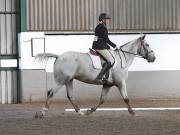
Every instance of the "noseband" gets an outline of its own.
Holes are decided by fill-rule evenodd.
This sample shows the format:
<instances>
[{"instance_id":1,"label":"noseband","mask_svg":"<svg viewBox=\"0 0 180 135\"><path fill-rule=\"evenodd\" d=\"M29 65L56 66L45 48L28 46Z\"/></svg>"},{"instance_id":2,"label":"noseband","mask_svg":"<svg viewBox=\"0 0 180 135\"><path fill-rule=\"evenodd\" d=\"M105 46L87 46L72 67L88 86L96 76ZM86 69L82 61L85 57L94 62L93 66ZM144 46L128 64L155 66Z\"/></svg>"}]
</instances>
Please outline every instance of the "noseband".
<instances>
[{"instance_id":1,"label":"noseband","mask_svg":"<svg viewBox=\"0 0 180 135\"><path fill-rule=\"evenodd\" d=\"M143 42L141 38L140 40L141 44L141 46L137 54L139 58L140 57L146 59L148 59L149 54L153 52L152 50L150 51L148 51L145 47L145 45L141 42ZM143 47L143 50L144 48L145 54L144 55L140 55Z\"/></svg>"}]
</instances>

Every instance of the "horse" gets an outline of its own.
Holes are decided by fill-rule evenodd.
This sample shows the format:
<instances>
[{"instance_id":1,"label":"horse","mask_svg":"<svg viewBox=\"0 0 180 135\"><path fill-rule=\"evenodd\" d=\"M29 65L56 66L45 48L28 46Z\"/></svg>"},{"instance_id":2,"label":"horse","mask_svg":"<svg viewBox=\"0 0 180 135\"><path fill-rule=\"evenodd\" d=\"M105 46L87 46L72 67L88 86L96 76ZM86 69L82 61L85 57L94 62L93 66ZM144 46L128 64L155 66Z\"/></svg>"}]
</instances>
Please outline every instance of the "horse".
<instances>
[{"instance_id":1,"label":"horse","mask_svg":"<svg viewBox=\"0 0 180 135\"><path fill-rule=\"evenodd\" d=\"M48 112L53 96L60 90L62 86L66 86L67 93L67 97L74 108L76 112L82 115L88 115L96 111L98 107L103 104L111 87L115 85L118 89L128 109L128 111L132 116L136 115L130 104L130 101L128 97L126 86L126 80L128 77L128 70L133 61L135 57L140 57L145 59L149 62L154 62L156 58L153 50L149 46L145 39L145 34L121 46L114 50L112 50L115 54L115 59L116 57L117 64L115 68L111 68L108 79L105 83L99 80L95 79L99 73L101 69L95 69L92 64L92 61L88 53L84 53L72 51L69 51L59 55L48 53L37 54L34 58L40 62L49 60L51 58L55 58L54 67L54 78L57 85L49 90L47 92L47 97L44 108L43 106L40 112L36 112L35 118L39 118L44 117L47 112ZM87 83L97 85L102 85L102 89L100 99L98 104L85 112L81 111L77 104L75 102L73 95L73 80L75 79ZM125 67L122 66L122 62L126 63ZM124 56L124 59L121 57Z\"/></svg>"}]
</instances>

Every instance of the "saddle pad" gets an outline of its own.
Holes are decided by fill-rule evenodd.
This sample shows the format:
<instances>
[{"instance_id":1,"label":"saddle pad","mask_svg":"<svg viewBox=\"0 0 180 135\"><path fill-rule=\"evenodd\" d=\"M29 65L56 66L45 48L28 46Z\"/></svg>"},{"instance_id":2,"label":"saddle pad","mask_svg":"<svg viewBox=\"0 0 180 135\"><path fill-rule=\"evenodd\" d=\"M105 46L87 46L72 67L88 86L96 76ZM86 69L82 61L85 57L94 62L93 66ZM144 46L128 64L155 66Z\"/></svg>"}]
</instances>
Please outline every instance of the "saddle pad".
<instances>
[{"instance_id":1,"label":"saddle pad","mask_svg":"<svg viewBox=\"0 0 180 135\"><path fill-rule=\"evenodd\" d=\"M98 69L102 69L101 60L99 56L92 55L91 53L88 53L92 61L93 65L94 68ZM113 66L114 69L117 65L117 63L114 52L111 51L111 52L113 55L115 59L115 64Z\"/></svg>"}]
</instances>

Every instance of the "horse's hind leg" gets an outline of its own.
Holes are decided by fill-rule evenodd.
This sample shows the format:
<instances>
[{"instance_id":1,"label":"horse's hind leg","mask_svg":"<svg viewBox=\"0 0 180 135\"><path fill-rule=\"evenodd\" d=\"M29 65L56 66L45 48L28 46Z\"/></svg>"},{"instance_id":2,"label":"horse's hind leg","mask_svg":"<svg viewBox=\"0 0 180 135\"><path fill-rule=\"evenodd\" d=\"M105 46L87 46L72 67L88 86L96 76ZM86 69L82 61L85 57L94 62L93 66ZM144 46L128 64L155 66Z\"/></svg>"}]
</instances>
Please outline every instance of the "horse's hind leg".
<instances>
[{"instance_id":1,"label":"horse's hind leg","mask_svg":"<svg viewBox=\"0 0 180 135\"><path fill-rule=\"evenodd\" d=\"M45 117L45 115L48 111L50 107L51 101L55 93L56 93L60 90L63 85L59 84L57 84L59 85L55 87L50 89L51 90L48 90L47 94L47 98L45 103L45 107L42 107L41 111L38 113L36 111L35 118L42 118L44 115Z\"/></svg>"},{"instance_id":2,"label":"horse's hind leg","mask_svg":"<svg viewBox=\"0 0 180 135\"><path fill-rule=\"evenodd\" d=\"M111 87L112 86L104 85L103 86L101 94L100 100L98 104L99 105L97 105L89 110L87 110L87 115L88 115L96 111L96 109L100 107L100 105L102 105L107 97L107 95Z\"/></svg>"},{"instance_id":3,"label":"horse's hind leg","mask_svg":"<svg viewBox=\"0 0 180 135\"><path fill-rule=\"evenodd\" d=\"M73 107L74 107L75 111L82 115L84 115L83 112L81 112L79 108L75 102L75 100L73 92L73 79L69 81L64 85L66 85L67 95L68 98Z\"/></svg>"}]
</instances>

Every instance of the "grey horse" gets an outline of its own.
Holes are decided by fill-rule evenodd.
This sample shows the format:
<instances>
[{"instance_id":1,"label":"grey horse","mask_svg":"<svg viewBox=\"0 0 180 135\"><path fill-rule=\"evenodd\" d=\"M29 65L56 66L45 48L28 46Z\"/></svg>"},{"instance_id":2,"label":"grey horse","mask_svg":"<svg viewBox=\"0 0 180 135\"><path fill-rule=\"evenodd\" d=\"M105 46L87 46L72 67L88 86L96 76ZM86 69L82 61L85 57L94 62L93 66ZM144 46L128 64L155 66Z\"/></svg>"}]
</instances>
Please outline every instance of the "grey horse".
<instances>
[{"instance_id":1,"label":"grey horse","mask_svg":"<svg viewBox=\"0 0 180 135\"><path fill-rule=\"evenodd\" d=\"M135 115L135 113L130 105L130 102L127 94L126 85L126 80L128 76L128 69L136 56L141 57L145 59L149 62L154 62L155 60L155 55L151 48L149 46L145 39L145 35L143 35L138 38L127 43L115 50L114 51L117 62L117 66L116 67L111 69L109 75L109 77L106 83L104 83L101 81L95 79L99 73L101 69L95 69L92 64L92 61L90 57L87 53L73 52L74 51L67 52L61 55L51 54L50 53L38 54L35 58L39 60L39 62L41 62L50 58L56 58L54 65L54 76L57 86L48 90L45 105L41 110L40 112L36 113L35 117L41 117L45 116L46 112L48 112L53 95L57 93L61 88L61 87L65 85L66 87L67 92L67 96L75 111L82 115L89 114L93 113L105 100L109 91L112 86L116 86L118 89L123 98L123 99L127 106L128 110L131 115ZM85 112L82 112L75 102L75 100L73 96L73 80L75 79L87 83L97 85L103 85L99 103L95 106ZM126 67L122 67L122 62L126 63ZM122 56L124 56L124 59L122 59Z\"/></svg>"}]
</instances>

